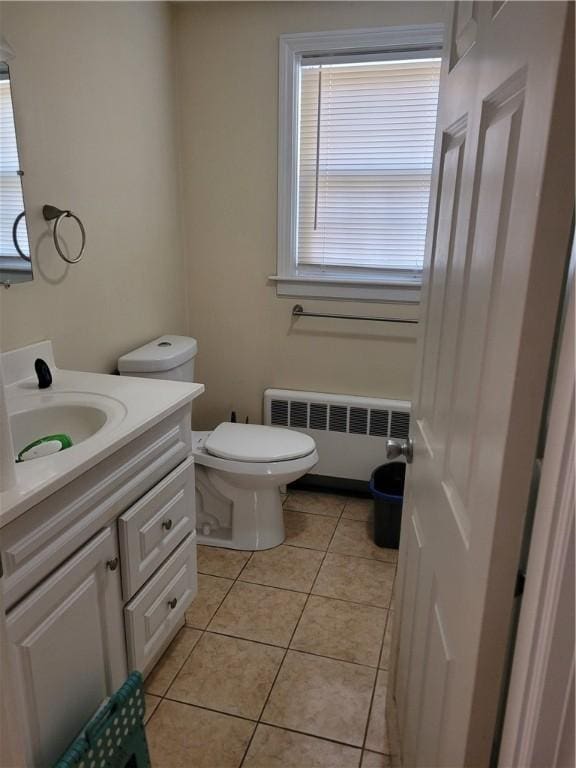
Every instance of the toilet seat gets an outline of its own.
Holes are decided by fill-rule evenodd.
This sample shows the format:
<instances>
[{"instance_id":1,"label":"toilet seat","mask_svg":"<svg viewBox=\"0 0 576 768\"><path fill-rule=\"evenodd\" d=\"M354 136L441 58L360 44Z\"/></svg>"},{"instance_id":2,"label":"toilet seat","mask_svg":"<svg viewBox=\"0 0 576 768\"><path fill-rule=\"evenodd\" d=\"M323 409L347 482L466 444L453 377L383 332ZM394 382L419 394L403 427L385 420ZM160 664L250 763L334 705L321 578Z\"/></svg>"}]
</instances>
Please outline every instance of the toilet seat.
<instances>
[{"instance_id":1,"label":"toilet seat","mask_svg":"<svg viewBox=\"0 0 576 768\"><path fill-rule=\"evenodd\" d=\"M243 424L224 422L215 428L206 438L203 446L205 451L212 456L229 461L262 464L291 461L308 456L315 451L315 443L311 437L302 433L287 429L260 425Z\"/></svg>"},{"instance_id":2,"label":"toilet seat","mask_svg":"<svg viewBox=\"0 0 576 768\"><path fill-rule=\"evenodd\" d=\"M214 456L197 447L193 451L194 460L199 465L226 473L256 478L273 477L280 475L296 473L303 474L311 469L318 461L318 455L316 450L305 456L283 462L258 462L238 461Z\"/></svg>"}]
</instances>

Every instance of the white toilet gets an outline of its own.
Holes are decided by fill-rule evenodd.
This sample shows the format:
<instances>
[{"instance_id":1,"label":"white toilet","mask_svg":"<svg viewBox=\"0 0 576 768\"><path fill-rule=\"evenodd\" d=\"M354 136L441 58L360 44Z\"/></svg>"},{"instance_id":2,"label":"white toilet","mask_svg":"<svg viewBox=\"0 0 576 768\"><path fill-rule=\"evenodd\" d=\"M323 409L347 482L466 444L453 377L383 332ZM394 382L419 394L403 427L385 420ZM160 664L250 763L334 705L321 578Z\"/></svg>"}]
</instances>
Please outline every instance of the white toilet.
<instances>
[{"instance_id":1,"label":"white toilet","mask_svg":"<svg viewBox=\"0 0 576 768\"><path fill-rule=\"evenodd\" d=\"M196 498L197 532L199 543L236 549L251 550L267 549L281 544L285 537L280 488L304 475L318 462L318 456L314 440L307 435L286 429L265 426L224 422L211 431L191 433L196 470ZM119 372L123 375L194 382L194 359L197 352L197 341L189 337L165 335L121 357L118 362Z\"/></svg>"}]
</instances>

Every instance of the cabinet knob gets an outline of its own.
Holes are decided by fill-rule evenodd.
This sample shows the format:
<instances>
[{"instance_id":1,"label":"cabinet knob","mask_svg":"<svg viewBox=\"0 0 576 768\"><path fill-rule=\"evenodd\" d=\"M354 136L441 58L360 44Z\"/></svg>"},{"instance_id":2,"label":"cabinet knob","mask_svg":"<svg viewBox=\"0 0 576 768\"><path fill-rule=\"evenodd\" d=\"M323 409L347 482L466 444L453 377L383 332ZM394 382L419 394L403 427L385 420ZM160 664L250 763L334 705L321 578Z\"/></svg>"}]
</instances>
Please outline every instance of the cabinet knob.
<instances>
[{"instance_id":1,"label":"cabinet knob","mask_svg":"<svg viewBox=\"0 0 576 768\"><path fill-rule=\"evenodd\" d=\"M169 519L165 519L162 523L162 528L168 531L172 528L173 523L171 519L167 518Z\"/></svg>"},{"instance_id":2,"label":"cabinet knob","mask_svg":"<svg viewBox=\"0 0 576 768\"><path fill-rule=\"evenodd\" d=\"M176 607L177 603L178 602L176 597L168 601L168 606L171 608L169 609L173 609Z\"/></svg>"},{"instance_id":3,"label":"cabinet knob","mask_svg":"<svg viewBox=\"0 0 576 768\"><path fill-rule=\"evenodd\" d=\"M117 569L118 565L119 562L118 557L116 557L112 559L108 561L107 560L106 566L110 571L114 571Z\"/></svg>"}]
</instances>

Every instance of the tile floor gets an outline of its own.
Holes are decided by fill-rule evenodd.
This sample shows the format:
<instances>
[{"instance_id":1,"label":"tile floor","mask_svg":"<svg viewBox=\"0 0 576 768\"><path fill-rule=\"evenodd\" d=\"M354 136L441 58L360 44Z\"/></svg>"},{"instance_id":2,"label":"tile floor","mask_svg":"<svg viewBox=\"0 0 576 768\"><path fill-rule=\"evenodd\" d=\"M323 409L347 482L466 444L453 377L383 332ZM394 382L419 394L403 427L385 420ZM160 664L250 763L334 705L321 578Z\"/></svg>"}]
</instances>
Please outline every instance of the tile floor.
<instances>
[{"instance_id":1,"label":"tile floor","mask_svg":"<svg viewBox=\"0 0 576 768\"><path fill-rule=\"evenodd\" d=\"M272 550L253 553L199 546L198 551L198 596L187 613L186 623L146 680L147 734L154 768L361 768L384 768L397 764L387 735L384 712L397 551L375 547L371 534L371 501L335 495L292 491L284 501L287 537L284 544Z\"/></svg>"}]
</instances>

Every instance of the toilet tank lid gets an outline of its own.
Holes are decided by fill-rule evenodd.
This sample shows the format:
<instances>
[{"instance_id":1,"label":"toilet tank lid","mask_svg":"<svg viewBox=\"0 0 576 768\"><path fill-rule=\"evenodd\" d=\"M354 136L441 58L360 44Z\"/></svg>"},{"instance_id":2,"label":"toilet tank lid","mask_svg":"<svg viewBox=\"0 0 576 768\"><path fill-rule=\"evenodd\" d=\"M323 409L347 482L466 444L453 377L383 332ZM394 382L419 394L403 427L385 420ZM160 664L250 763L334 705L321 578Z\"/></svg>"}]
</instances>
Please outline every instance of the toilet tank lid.
<instances>
[{"instance_id":1,"label":"toilet tank lid","mask_svg":"<svg viewBox=\"0 0 576 768\"><path fill-rule=\"evenodd\" d=\"M120 357L118 361L118 369L120 373L129 372L153 372L170 370L194 358L197 353L197 340L190 337L174 335L164 335Z\"/></svg>"}]
</instances>

